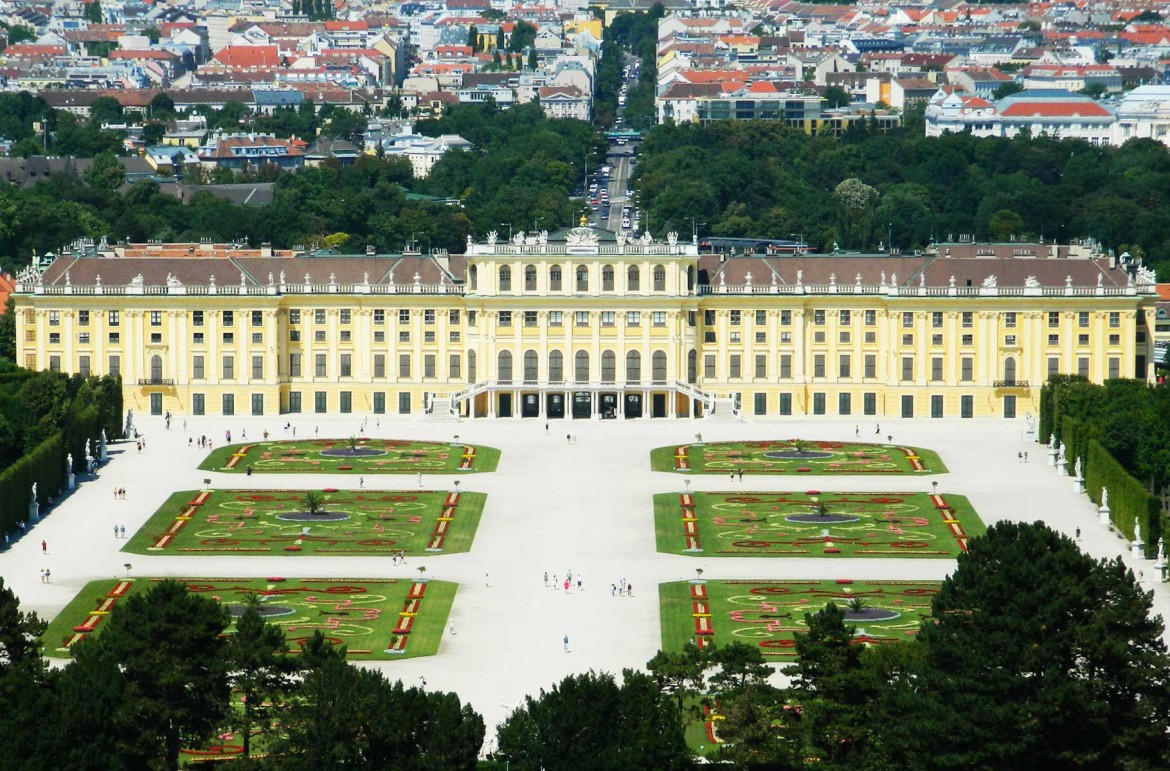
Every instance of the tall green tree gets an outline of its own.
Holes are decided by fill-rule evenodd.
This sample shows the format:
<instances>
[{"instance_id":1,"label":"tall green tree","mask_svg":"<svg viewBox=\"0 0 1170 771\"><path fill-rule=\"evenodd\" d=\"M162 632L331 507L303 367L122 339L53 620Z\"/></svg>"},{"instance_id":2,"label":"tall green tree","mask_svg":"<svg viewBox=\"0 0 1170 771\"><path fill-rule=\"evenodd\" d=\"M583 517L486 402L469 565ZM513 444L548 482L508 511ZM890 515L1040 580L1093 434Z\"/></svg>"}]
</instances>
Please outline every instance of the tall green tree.
<instances>
[{"instance_id":1,"label":"tall green tree","mask_svg":"<svg viewBox=\"0 0 1170 771\"><path fill-rule=\"evenodd\" d=\"M101 635L78 645L75 667L108 671L111 663L117 668L124 695L113 713L105 717L122 735L120 742L137 748L137 753L154 758L160 767L177 771L182 743L206 741L228 715L228 660L222 635L229 623L228 611L213 598L187 592L185 585L167 579L119 603L110 615Z\"/></svg>"},{"instance_id":2,"label":"tall green tree","mask_svg":"<svg viewBox=\"0 0 1170 771\"><path fill-rule=\"evenodd\" d=\"M646 663L646 667L663 696L673 699L680 719L682 719L686 702L705 692L707 670L712 666L712 654L706 649L701 650L693 642L689 641L681 651L674 652L660 651Z\"/></svg>"},{"instance_id":3,"label":"tall green tree","mask_svg":"<svg viewBox=\"0 0 1170 771\"><path fill-rule=\"evenodd\" d=\"M9 296L5 304L4 310L0 317L0 359L15 363L16 359L16 335L15 300L14 296Z\"/></svg>"},{"instance_id":4,"label":"tall green tree","mask_svg":"<svg viewBox=\"0 0 1170 771\"><path fill-rule=\"evenodd\" d=\"M250 756L252 734L254 730L266 732L275 716L283 707L284 700L292 690L294 683L292 676L297 668L296 662L287 654L285 635L280 627L267 624L259 613L260 603L255 594L249 594L245 600L245 610L237 620L235 630L229 641L226 652L230 663L230 683L243 705L233 712L233 722L242 734L243 754L245 758Z\"/></svg>"},{"instance_id":5,"label":"tall green tree","mask_svg":"<svg viewBox=\"0 0 1170 771\"><path fill-rule=\"evenodd\" d=\"M103 22L103 13L100 0L90 0L85 5L83 15L86 21L95 24L99 24Z\"/></svg>"},{"instance_id":6,"label":"tall green tree","mask_svg":"<svg viewBox=\"0 0 1170 771\"><path fill-rule=\"evenodd\" d=\"M86 170L84 175L87 183L94 187L109 191L117 189L123 182L125 178L125 169L112 151L105 151L96 156Z\"/></svg>"},{"instance_id":7,"label":"tall green tree","mask_svg":"<svg viewBox=\"0 0 1170 771\"><path fill-rule=\"evenodd\" d=\"M917 729L937 768L1158 768L1170 763L1170 687L1170 669L1160 617L1150 617L1151 594L1143 591L1121 560L1097 560L1079 551L1075 543L1044 525L1001 522L989 528L985 537L974 539L933 602L933 623L924 625L919 638L927 651L925 665L917 681L919 690L933 700L935 709L925 711Z\"/></svg>"},{"instance_id":8,"label":"tall green tree","mask_svg":"<svg viewBox=\"0 0 1170 771\"><path fill-rule=\"evenodd\" d=\"M524 771L531 769L596 771L623 768L683 769L691 766L690 754L684 739L683 728L675 706L661 694L652 677L636 671L624 670L620 687L611 674L591 672L567 677L547 691L542 689L539 696L529 696L497 729L498 756L512 767Z\"/></svg>"}]
</instances>

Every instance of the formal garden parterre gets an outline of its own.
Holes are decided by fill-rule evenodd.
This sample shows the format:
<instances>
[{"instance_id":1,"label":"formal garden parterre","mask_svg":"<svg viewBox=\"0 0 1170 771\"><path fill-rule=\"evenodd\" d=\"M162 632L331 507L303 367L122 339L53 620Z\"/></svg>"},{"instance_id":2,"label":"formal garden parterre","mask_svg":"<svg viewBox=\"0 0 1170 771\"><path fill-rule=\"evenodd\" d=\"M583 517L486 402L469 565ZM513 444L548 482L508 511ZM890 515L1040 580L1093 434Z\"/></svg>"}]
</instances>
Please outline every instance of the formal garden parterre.
<instances>
[{"instance_id":1,"label":"formal garden parterre","mask_svg":"<svg viewBox=\"0 0 1170 771\"><path fill-rule=\"evenodd\" d=\"M659 552L698 556L823 557L900 557L953 558L966 549L970 538L985 532L985 526L964 495L906 492L833 492L810 490L802 492L746 491L666 493L654 496L656 543Z\"/></svg>"},{"instance_id":2,"label":"formal garden parterre","mask_svg":"<svg viewBox=\"0 0 1170 771\"><path fill-rule=\"evenodd\" d=\"M681 581L659 584L663 650L681 650L690 640L701 648L738 641L757 645L767 659L792 660L795 656L795 634L807 631L804 615L816 613L830 602L840 605L845 612L846 621L856 627L854 641L858 644L882 644L908 640L916 635L922 622L930 617L931 601L941 584L936 582L872 581L841 579L798 581L739 580Z\"/></svg>"},{"instance_id":3,"label":"formal garden parterre","mask_svg":"<svg viewBox=\"0 0 1170 771\"><path fill-rule=\"evenodd\" d=\"M458 437L451 443L429 441L378 439L362 437L280 441L276 440L230 445L214 449L200 465L199 469L233 473L276 473L423 474L496 471L500 453L498 449L458 442Z\"/></svg>"},{"instance_id":4,"label":"formal garden parterre","mask_svg":"<svg viewBox=\"0 0 1170 771\"><path fill-rule=\"evenodd\" d=\"M173 493L130 540L122 551L145 554L210 555L326 555L391 554L405 550L406 555L467 552L471 547L486 500L486 494L461 491L338 490L330 488L319 491L291 490L190 490Z\"/></svg>"},{"instance_id":5,"label":"formal garden parterre","mask_svg":"<svg viewBox=\"0 0 1170 771\"><path fill-rule=\"evenodd\" d=\"M657 448L651 451L652 470L714 474L873 474L877 475L945 473L947 469L936 452L924 449L891 444L788 439L784 440L701 442Z\"/></svg>"},{"instance_id":6,"label":"formal garden parterre","mask_svg":"<svg viewBox=\"0 0 1170 771\"><path fill-rule=\"evenodd\" d=\"M435 655L458 587L452 582L427 580L421 572L419 579L308 579L273 576L265 578L177 578L192 593L205 594L227 606L234 620L243 613L250 594L259 599L261 617L284 630L289 652L294 653L319 630L333 644L347 646L347 657L357 660L383 660ZM122 600L164 579L154 578L91 580L50 624L42 638L48 655L68 657L70 648L91 635L100 635L103 623Z\"/></svg>"}]
</instances>

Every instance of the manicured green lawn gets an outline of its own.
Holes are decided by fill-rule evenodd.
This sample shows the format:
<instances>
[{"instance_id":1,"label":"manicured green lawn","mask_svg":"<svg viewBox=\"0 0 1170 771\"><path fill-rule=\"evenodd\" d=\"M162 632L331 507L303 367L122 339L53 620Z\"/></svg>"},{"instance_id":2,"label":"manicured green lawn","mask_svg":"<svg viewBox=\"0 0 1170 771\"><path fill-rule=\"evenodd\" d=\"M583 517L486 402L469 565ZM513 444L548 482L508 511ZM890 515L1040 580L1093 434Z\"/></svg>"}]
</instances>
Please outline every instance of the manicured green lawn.
<instances>
[{"instance_id":1,"label":"manicured green lawn","mask_svg":"<svg viewBox=\"0 0 1170 771\"><path fill-rule=\"evenodd\" d=\"M425 474L463 472L490 472L496 469L500 454L497 448L455 443L360 438L351 446L350 439L333 439L281 441L272 440L230 445L215 448L200 465L199 469L225 472L246 473L250 467L254 473L274 473Z\"/></svg>"},{"instance_id":2,"label":"manicured green lawn","mask_svg":"<svg viewBox=\"0 0 1170 771\"><path fill-rule=\"evenodd\" d=\"M711 580L700 586L684 581L659 584L663 650L681 650L689 640L703 646L708 644L725 645L737 640L758 645L766 658L782 660L795 657L794 633L807 630L804 615L817 612L830 601L845 606L854 598L864 598L864 608L857 612L846 609L848 622L857 628L857 643L881 644L909 639L916 634L923 619L929 617L931 599L941 585L937 582L858 581L793 581Z\"/></svg>"},{"instance_id":3,"label":"manicured green lawn","mask_svg":"<svg viewBox=\"0 0 1170 771\"><path fill-rule=\"evenodd\" d=\"M305 579L265 578L179 578L189 590L214 597L230 606L242 604L246 595L254 592L262 598L268 621L284 628L290 651L296 652L318 630L336 644L346 644L351 660L386 660L432 655L437 651L458 584L433 580L422 584L396 579ZM115 579L90 581L51 623L42 638L48 656L69 656L68 647L91 634L99 635L110 610L129 595L146 589L159 578L137 578L128 581ZM408 632L395 633L401 624L410 624ZM386 652L393 645L402 649L402 654Z\"/></svg>"},{"instance_id":4,"label":"manicured green lawn","mask_svg":"<svg viewBox=\"0 0 1170 771\"><path fill-rule=\"evenodd\" d=\"M481 493L422 490L333 490L319 491L324 511L311 517L305 513L305 490L239 490L181 491L173 494L128 542L122 551L143 554L245 554L268 555L351 554L385 554L404 549L408 555L421 555L429 551L451 554L470 550L487 496Z\"/></svg>"},{"instance_id":5,"label":"manicured green lawn","mask_svg":"<svg viewBox=\"0 0 1170 771\"><path fill-rule=\"evenodd\" d=\"M656 471L675 471L687 473L758 474L929 474L947 472L946 468L936 453L926 449L885 444L790 440L714 442L710 443L677 445L654 449L651 453L652 469Z\"/></svg>"},{"instance_id":6,"label":"manicured green lawn","mask_svg":"<svg viewBox=\"0 0 1170 771\"><path fill-rule=\"evenodd\" d=\"M697 556L822 557L905 557L953 558L966 549L969 539L987 530L966 497L949 494L881 492L754 492L748 490L728 492L667 493L655 495L654 505L657 551Z\"/></svg>"}]
</instances>

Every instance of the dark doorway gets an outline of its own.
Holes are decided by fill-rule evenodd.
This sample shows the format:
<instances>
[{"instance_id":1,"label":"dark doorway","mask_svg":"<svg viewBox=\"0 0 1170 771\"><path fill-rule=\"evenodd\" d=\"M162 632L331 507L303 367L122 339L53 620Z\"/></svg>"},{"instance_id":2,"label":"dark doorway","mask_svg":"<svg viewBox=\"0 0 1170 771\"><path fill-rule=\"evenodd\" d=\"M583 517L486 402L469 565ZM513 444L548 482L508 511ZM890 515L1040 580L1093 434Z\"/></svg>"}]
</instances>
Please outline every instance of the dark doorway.
<instances>
[{"instance_id":1,"label":"dark doorway","mask_svg":"<svg viewBox=\"0 0 1170 771\"><path fill-rule=\"evenodd\" d=\"M628 393L625 398L625 407L624 412L625 418L640 418L642 415L642 398L640 393Z\"/></svg>"},{"instance_id":2,"label":"dark doorway","mask_svg":"<svg viewBox=\"0 0 1170 771\"><path fill-rule=\"evenodd\" d=\"M592 394L589 392L574 392L573 397L573 419L589 419L592 415Z\"/></svg>"},{"instance_id":3,"label":"dark doorway","mask_svg":"<svg viewBox=\"0 0 1170 771\"><path fill-rule=\"evenodd\" d=\"M603 419L615 418L619 407L618 400L618 394L610 392L599 394L599 410Z\"/></svg>"},{"instance_id":4,"label":"dark doorway","mask_svg":"<svg viewBox=\"0 0 1170 771\"><path fill-rule=\"evenodd\" d=\"M151 415L163 415L163 395L160 393L152 393L150 396L150 405Z\"/></svg>"},{"instance_id":5,"label":"dark doorway","mask_svg":"<svg viewBox=\"0 0 1170 771\"><path fill-rule=\"evenodd\" d=\"M667 414L667 410L666 395L661 393L656 393L651 395L652 403L652 418L665 418Z\"/></svg>"},{"instance_id":6,"label":"dark doorway","mask_svg":"<svg viewBox=\"0 0 1170 771\"><path fill-rule=\"evenodd\" d=\"M498 393L498 400L497 416L503 418L512 417L513 412L512 393Z\"/></svg>"},{"instance_id":7,"label":"dark doorway","mask_svg":"<svg viewBox=\"0 0 1170 771\"><path fill-rule=\"evenodd\" d=\"M525 418L539 417L539 394L533 393L524 393L522 396L521 416Z\"/></svg>"},{"instance_id":8,"label":"dark doorway","mask_svg":"<svg viewBox=\"0 0 1170 771\"><path fill-rule=\"evenodd\" d=\"M561 419L565 417L565 409L564 398L562 394L557 393L553 394L548 394L546 398L546 417L549 418Z\"/></svg>"}]
</instances>

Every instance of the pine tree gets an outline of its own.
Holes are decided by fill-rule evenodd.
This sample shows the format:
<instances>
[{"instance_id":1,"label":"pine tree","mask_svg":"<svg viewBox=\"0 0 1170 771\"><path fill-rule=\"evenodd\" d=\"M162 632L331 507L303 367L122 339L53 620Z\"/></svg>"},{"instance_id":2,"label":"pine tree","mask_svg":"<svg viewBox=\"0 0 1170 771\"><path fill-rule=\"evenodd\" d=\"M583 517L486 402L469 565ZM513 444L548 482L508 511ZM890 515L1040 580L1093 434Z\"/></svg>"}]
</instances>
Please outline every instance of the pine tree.
<instances>
[{"instance_id":1,"label":"pine tree","mask_svg":"<svg viewBox=\"0 0 1170 771\"><path fill-rule=\"evenodd\" d=\"M467 45L471 48L473 52L479 52L479 33L476 25L472 24L469 28L468 33Z\"/></svg>"},{"instance_id":2,"label":"pine tree","mask_svg":"<svg viewBox=\"0 0 1170 771\"><path fill-rule=\"evenodd\" d=\"M529 48L528 65L528 69L535 71L538 67L537 55L535 47Z\"/></svg>"},{"instance_id":3,"label":"pine tree","mask_svg":"<svg viewBox=\"0 0 1170 771\"><path fill-rule=\"evenodd\" d=\"M497 29L496 42L495 46L497 50L504 50L505 46L505 35L502 26Z\"/></svg>"}]
</instances>

